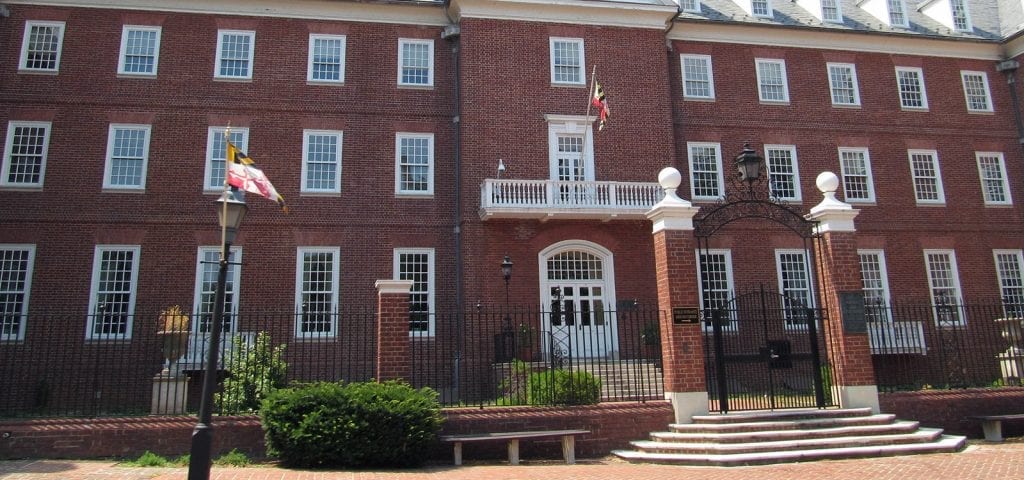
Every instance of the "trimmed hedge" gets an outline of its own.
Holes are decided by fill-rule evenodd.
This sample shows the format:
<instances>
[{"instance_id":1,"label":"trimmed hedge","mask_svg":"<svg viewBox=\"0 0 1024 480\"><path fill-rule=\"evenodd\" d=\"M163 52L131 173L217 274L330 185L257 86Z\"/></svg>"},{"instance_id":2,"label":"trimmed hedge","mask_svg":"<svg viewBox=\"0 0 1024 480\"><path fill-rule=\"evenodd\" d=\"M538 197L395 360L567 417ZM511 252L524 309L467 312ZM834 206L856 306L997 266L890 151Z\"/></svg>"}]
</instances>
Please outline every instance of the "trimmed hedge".
<instances>
[{"instance_id":1,"label":"trimmed hedge","mask_svg":"<svg viewBox=\"0 0 1024 480\"><path fill-rule=\"evenodd\" d=\"M277 390L263 402L261 417L266 436L268 454L278 457L285 465L297 467L410 467L422 464L436 441L443 419L437 399L437 393L428 388L416 390L403 383L390 381L383 383L317 383Z\"/></svg>"},{"instance_id":2,"label":"trimmed hedge","mask_svg":"<svg viewBox=\"0 0 1024 480\"><path fill-rule=\"evenodd\" d=\"M527 381L527 387L528 403L532 405L586 405L599 403L601 395L601 380L586 371L570 371L559 369L531 373Z\"/></svg>"}]
</instances>

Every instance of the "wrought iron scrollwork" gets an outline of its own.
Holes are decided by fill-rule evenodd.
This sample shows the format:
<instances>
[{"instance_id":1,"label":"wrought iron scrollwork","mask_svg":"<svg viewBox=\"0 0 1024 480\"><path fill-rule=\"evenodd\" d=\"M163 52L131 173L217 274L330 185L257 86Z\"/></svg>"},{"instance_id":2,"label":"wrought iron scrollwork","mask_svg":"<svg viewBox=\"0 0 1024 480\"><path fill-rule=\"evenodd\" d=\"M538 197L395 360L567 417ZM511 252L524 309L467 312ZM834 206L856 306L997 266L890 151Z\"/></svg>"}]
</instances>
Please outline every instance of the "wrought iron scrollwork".
<instances>
[{"instance_id":1,"label":"wrought iron scrollwork","mask_svg":"<svg viewBox=\"0 0 1024 480\"><path fill-rule=\"evenodd\" d=\"M701 238L710 237L719 229L737 220L755 218L771 220L788 228L803 238L810 238L814 236L814 228L817 222L805 219L801 212L772 193L765 175L749 183L744 181L737 174L729 177L729 183L726 187L724 197L710 207L703 208L694 219L694 236Z\"/></svg>"}]
</instances>

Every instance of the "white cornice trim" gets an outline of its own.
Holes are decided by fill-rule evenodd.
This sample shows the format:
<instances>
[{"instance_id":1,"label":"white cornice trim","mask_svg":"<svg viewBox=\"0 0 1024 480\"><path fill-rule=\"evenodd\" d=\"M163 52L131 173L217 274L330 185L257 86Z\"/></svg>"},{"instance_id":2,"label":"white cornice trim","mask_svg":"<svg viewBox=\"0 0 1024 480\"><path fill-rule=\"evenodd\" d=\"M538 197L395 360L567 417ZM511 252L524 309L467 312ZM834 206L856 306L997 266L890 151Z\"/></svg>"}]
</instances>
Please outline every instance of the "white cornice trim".
<instances>
[{"instance_id":1,"label":"white cornice trim","mask_svg":"<svg viewBox=\"0 0 1024 480\"><path fill-rule=\"evenodd\" d=\"M648 2L620 1L545 0L451 0L451 7L453 18L483 18L516 21L523 21L639 28L665 29L678 10L678 6L670 0L652 0Z\"/></svg>"},{"instance_id":2,"label":"white cornice trim","mask_svg":"<svg viewBox=\"0 0 1024 480\"><path fill-rule=\"evenodd\" d=\"M680 22L669 34L669 40L680 41L699 41L796 48L808 48L908 55L999 60L1003 58L1005 47L995 42L922 38L862 32L849 32L831 31L825 28L804 29L732 24L717 22Z\"/></svg>"},{"instance_id":3,"label":"white cornice trim","mask_svg":"<svg viewBox=\"0 0 1024 480\"><path fill-rule=\"evenodd\" d=\"M219 0L215 1L203 0L4 0L6 5L37 5L63 7L94 8L227 15L308 19L441 26L449 24L442 5L433 3L413 4L357 2L318 0Z\"/></svg>"},{"instance_id":4,"label":"white cornice trim","mask_svg":"<svg viewBox=\"0 0 1024 480\"><path fill-rule=\"evenodd\" d=\"M1016 58L1018 56L1024 54L1024 35L1019 35L1007 41L1004 45L1005 58L1010 59Z\"/></svg>"},{"instance_id":5,"label":"white cornice trim","mask_svg":"<svg viewBox=\"0 0 1024 480\"><path fill-rule=\"evenodd\" d=\"M414 282L411 280L383 279L375 281L375 286L379 294L407 294L410 292Z\"/></svg>"}]
</instances>

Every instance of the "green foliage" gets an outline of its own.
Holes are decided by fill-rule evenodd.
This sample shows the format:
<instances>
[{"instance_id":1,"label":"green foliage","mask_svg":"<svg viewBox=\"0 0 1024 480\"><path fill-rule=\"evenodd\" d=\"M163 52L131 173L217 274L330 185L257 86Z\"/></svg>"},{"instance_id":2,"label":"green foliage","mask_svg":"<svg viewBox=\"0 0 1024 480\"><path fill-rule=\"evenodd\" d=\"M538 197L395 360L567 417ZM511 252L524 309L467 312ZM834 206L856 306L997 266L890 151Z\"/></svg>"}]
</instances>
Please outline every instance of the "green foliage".
<instances>
[{"instance_id":1,"label":"green foliage","mask_svg":"<svg viewBox=\"0 0 1024 480\"><path fill-rule=\"evenodd\" d=\"M440 430L442 420L436 392L428 388L415 389L401 382L390 381L382 383L373 382L344 384L323 382L282 389L272 392L263 403L261 418L266 437L268 454L276 456L286 465L296 467L406 467L419 465L425 460Z\"/></svg>"},{"instance_id":2,"label":"green foliage","mask_svg":"<svg viewBox=\"0 0 1024 480\"><path fill-rule=\"evenodd\" d=\"M125 462L125 465L139 467L164 467L171 466L171 463L164 457L146 450L139 458Z\"/></svg>"},{"instance_id":3,"label":"green foliage","mask_svg":"<svg viewBox=\"0 0 1024 480\"><path fill-rule=\"evenodd\" d=\"M232 449L231 451L213 460L213 465L242 467L250 465L251 461L245 453L241 452L236 449Z\"/></svg>"},{"instance_id":4,"label":"green foliage","mask_svg":"<svg viewBox=\"0 0 1024 480\"><path fill-rule=\"evenodd\" d=\"M175 466L183 467L190 465L190 454L185 454L178 457L171 461Z\"/></svg>"},{"instance_id":5,"label":"green foliage","mask_svg":"<svg viewBox=\"0 0 1024 480\"><path fill-rule=\"evenodd\" d=\"M599 403L601 394L601 380L586 371L578 371L572 372L561 369L531 373L527 380L527 399L529 404L558 405L586 405Z\"/></svg>"},{"instance_id":6,"label":"green foliage","mask_svg":"<svg viewBox=\"0 0 1024 480\"><path fill-rule=\"evenodd\" d=\"M262 401L269 393L286 385L287 363L281 359L286 345L280 345L272 348L269 334L261 331L256 337L252 345L247 345L241 337L236 335L232 340L234 347L224 360L229 376L224 380L222 392L215 394L215 402L221 407L221 412L225 414L248 413L257 411Z\"/></svg>"}]
</instances>

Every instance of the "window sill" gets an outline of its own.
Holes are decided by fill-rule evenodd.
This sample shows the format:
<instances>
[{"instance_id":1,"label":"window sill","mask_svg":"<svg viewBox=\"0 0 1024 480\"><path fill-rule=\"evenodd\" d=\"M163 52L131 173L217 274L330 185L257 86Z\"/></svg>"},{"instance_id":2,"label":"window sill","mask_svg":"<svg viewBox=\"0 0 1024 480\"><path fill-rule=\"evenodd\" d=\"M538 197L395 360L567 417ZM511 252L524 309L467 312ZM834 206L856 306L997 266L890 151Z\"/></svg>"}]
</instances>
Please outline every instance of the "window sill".
<instances>
[{"instance_id":1,"label":"window sill","mask_svg":"<svg viewBox=\"0 0 1024 480\"><path fill-rule=\"evenodd\" d=\"M213 80L218 82L241 83L252 83L253 80L252 77L220 77L214 76Z\"/></svg>"},{"instance_id":2,"label":"window sill","mask_svg":"<svg viewBox=\"0 0 1024 480\"><path fill-rule=\"evenodd\" d=\"M118 188L104 187L101 189L101 193L111 193L115 194L119 193L134 194L146 194L145 188Z\"/></svg>"},{"instance_id":3,"label":"window sill","mask_svg":"<svg viewBox=\"0 0 1024 480\"><path fill-rule=\"evenodd\" d=\"M985 203L984 206L986 208L1007 209L1012 208L1015 206L1011 203Z\"/></svg>"},{"instance_id":4,"label":"window sill","mask_svg":"<svg viewBox=\"0 0 1024 480\"><path fill-rule=\"evenodd\" d=\"M929 111L928 107L911 107L901 106L901 111L910 112L927 112Z\"/></svg>"},{"instance_id":5,"label":"window sill","mask_svg":"<svg viewBox=\"0 0 1024 480\"><path fill-rule=\"evenodd\" d=\"M873 200L866 200L848 199L843 200L850 205L859 206L877 206L877 202Z\"/></svg>"},{"instance_id":6,"label":"window sill","mask_svg":"<svg viewBox=\"0 0 1024 480\"><path fill-rule=\"evenodd\" d=\"M398 84L396 88L403 90L421 90L425 91L434 90L434 85L404 84Z\"/></svg>"},{"instance_id":7,"label":"window sill","mask_svg":"<svg viewBox=\"0 0 1024 480\"><path fill-rule=\"evenodd\" d=\"M328 198L335 197L340 197L342 192L331 192L309 191L301 191L299 197L324 197Z\"/></svg>"},{"instance_id":8,"label":"window sill","mask_svg":"<svg viewBox=\"0 0 1024 480\"><path fill-rule=\"evenodd\" d=\"M716 102L716 98L712 97L701 97L685 96L684 94L684 101L688 101L703 102L712 103Z\"/></svg>"},{"instance_id":9,"label":"window sill","mask_svg":"<svg viewBox=\"0 0 1024 480\"><path fill-rule=\"evenodd\" d=\"M307 80L307 85L314 86L335 86L340 87L345 85L344 80L337 81L325 80Z\"/></svg>"},{"instance_id":10,"label":"window sill","mask_svg":"<svg viewBox=\"0 0 1024 480\"><path fill-rule=\"evenodd\" d=\"M584 88L588 86L584 83L578 83L556 82L551 82L551 86L554 87L578 88Z\"/></svg>"},{"instance_id":11,"label":"window sill","mask_svg":"<svg viewBox=\"0 0 1024 480\"><path fill-rule=\"evenodd\" d=\"M858 104L837 104L833 103L832 106L833 108L858 110L862 109L862 105Z\"/></svg>"},{"instance_id":12,"label":"window sill","mask_svg":"<svg viewBox=\"0 0 1024 480\"><path fill-rule=\"evenodd\" d=\"M434 199L434 193L426 193L404 192L395 192L395 198L412 199Z\"/></svg>"},{"instance_id":13,"label":"window sill","mask_svg":"<svg viewBox=\"0 0 1024 480\"><path fill-rule=\"evenodd\" d=\"M789 106L791 101L785 100L760 100L759 103L763 105L780 106Z\"/></svg>"},{"instance_id":14,"label":"window sill","mask_svg":"<svg viewBox=\"0 0 1024 480\"><path fill-rule=\"evenodd\" d=\"M921 207L946 207L946 203L944 202L928 202L916 201L916 206Z\"/></svg>"},{"instance_id":15,"label":"window sill","mask_svg":"<svg viewBox=\"0 0 1024 480\"><path fill-rule=\"evenodd\" d=\"M988 116L994 116L995 114L994 110L972 110L968 109L966 113L970 114Z\"/></svg>"},{"instance_id":16,"label":"window sill","mask_svg":"<svg viewBox=\"0 0 1024 480\"><path fill-rule=\"evenodd\" d=\"M4 185L0 185L0 190L5 191L38 192L43 191L43 185L28 185L6 184Z\"/></svg>"},{"instance_id":17,"label":"window sill","mask_svg":"<svg viewBox=\"0 0 1024 480\"><path fill-rule=\"evenodd\" d=\"M43 70L23 69L19 68L18 71L19 74L42 75L55 76L59 74L59 70Z\"/></svg>"},{"instance_id":18,"label":"window sill","mask_svg":"<svg viewBox=\"0 0 1024 480\"><path fill-rule=\"evenodd\" d=\"M125 73L121 72L116 75L117 78L126 79L136 79L153 80L157 79L157 74L145 74Z\"/></svg>"}]
</instances>

